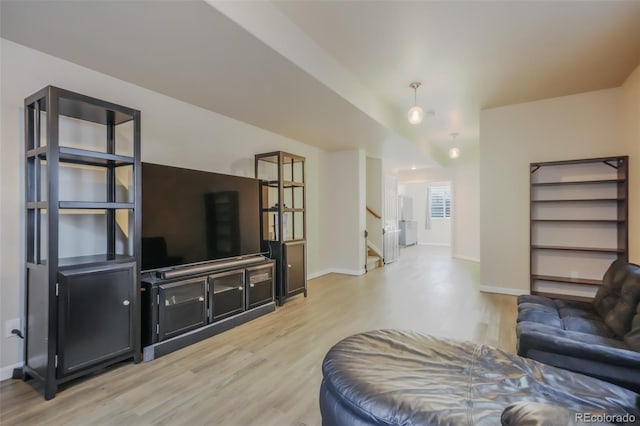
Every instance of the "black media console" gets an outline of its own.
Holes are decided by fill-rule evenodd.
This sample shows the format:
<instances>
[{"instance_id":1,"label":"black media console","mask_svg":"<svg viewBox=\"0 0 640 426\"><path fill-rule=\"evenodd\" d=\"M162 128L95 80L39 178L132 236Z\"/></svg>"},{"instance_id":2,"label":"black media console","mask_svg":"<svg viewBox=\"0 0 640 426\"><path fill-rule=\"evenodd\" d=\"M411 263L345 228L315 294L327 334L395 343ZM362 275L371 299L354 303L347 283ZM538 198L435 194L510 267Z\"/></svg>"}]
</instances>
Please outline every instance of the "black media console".
<instances>
[{"instance_id":1,"label":"black media console","mask_svg":"<svg viewBox=\"0 0 640 426\"><path fill-rule=\"evenodd\" d=\"M143 274L141 282L142 286L142 338L144 361L149 361L224 331L268 313L275 311L274 295L275 261L261 256L251 256L182 267L168 268Z\"/></svg>"}]
</instances>

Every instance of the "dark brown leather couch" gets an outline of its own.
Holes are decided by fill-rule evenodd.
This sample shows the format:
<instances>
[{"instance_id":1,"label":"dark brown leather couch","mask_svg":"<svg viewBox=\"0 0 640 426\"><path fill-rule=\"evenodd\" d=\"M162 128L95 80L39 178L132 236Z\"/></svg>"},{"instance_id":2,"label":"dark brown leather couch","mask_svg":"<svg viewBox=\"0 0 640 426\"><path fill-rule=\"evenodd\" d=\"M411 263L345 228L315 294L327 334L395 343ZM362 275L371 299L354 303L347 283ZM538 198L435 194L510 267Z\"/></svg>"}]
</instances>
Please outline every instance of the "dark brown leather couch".
<instances>
[{"instance_id":1,"label":"dark brown leather couch","mask_svg":"<svg viewBox=\"0 0 640 426\"><path fill-rule=\"evenodd\" d=\"M640 266L619 260L612 263L603 277L603 282L592 303L558 300L532 295L523 295L518 298L518 322L517 326L518 346L518 354L551 365L599 378L639 392L640 388Z\"/></svg>"},{"instance_id":2,"label":"dark brown leather couch","mask_svg":"<svg viewBox=\"0 0 640 426\"><path fill-rule=\"evenodd\" d=\"M556 420L571 418L577 413L584 413L629 416L640 421L639 395L629 390L586 376L553 367L482 344L451 341L417 333L394 330L378 330L351 336L336 344L325 357L322 368L324 376L320 391L320 405L323 426L404 425L501 425L501 418L505 424L561 424Z\"/></svg>"}]
</instances>

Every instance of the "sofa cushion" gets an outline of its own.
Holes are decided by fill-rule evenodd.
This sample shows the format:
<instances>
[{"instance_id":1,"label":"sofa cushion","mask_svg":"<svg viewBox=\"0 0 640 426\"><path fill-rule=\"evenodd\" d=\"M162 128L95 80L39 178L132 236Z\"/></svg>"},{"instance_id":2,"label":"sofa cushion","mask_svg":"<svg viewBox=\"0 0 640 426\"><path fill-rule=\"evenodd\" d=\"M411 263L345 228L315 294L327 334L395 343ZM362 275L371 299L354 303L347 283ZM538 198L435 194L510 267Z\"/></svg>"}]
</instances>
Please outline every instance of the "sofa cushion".
<instances>
[{"instance_id":1,"label":"sofa cushion","mask_svg":"<svg viewBox=\"0 0 640 426\"><path fill-rule=\"evenodd\" d=\"M612 331L601 319L597 318L594 319L574 316L562 317L563 330L585 333L606 337L616 337Z\"/></svg>"},{"instance_id":2,"label":"sofa cushion","mask_svg":"<svg viewBox=\"0 0 640 426\"><path fill-rule=\"evenodd\" d=\"M518 315L517 323L524 322L532 322L546 325L551 327L563 329L563 325L557 311L549 311L545 309L539 309L534 305L533 307L521 309Z\"/></svg>"},{"instance_id":3,"label":"sofa cushion","mask_svg":"<svg viewBox=\"0 0 640 426\"><path fill-rule=\"evenodd\" d=\"M525 303L530 303L547 306L552 308L556 308L556 304L554 300L544 297L536 295L521 295L517 297L517 302L519 306Z\"/></svg>"},{"instance_id":4,"label":"sofa cushion","mask_svg":"<svg viewBox=\"0 0 640 426\"><path fill-rule=\"evenodd\" d=\"M630 349L627 343L621 340L614 338L595 334L576 331L566 330L550 327L543 324L531 322L519 322L516 328L516 333L518 337L524 333L540 334L547 340L555 338L561 338L568 339L575 342L584 344L585 350L590 346L596 345L610 348L614 348L626 350Z\"/></svg>"},{"instance_id":5,"label":"sofa cushion","mask_svg":"<svg viewBox=\"0 0 640 426\"><path fill-rule=\"evenodd\" d=\"M640 352L640 303L638 303L634 317L632 318L632 322L630 331L625 335L624 340L627 344L629 348L635 351Z\"/></svg>"},{"instance_id":6,"label":"sofa cushion","mask_svg":"<svg viewBox=\"0 0 640 426\"><path fill-rule=\"evenodd\" d=\"M569 303L561 300L552 300L553 306L547 302L552 299L541 300L529 299L522 299L526 301L518 306L519 310L517 322L530 322L548 326L557 329L591 334L604 337L614 337L615 335L596 313L591 305L586 303L580 304Z\"/></svg>"},{"instance_id":7,"label":"sofa cushion","mask_svg":"<svg viewBox=\"0 0 640 426\"><path fill-rule=\"evenodd\" d=\"M633 318L636 314L638 303L640 303L640 267L637 265L629 264L622 259L614 261L605 274L603 279L603 283L593 300L594 308L603 319L605 324L619 337L622 338L631 330L631 323Z\"/></svg>"}]
</instances>

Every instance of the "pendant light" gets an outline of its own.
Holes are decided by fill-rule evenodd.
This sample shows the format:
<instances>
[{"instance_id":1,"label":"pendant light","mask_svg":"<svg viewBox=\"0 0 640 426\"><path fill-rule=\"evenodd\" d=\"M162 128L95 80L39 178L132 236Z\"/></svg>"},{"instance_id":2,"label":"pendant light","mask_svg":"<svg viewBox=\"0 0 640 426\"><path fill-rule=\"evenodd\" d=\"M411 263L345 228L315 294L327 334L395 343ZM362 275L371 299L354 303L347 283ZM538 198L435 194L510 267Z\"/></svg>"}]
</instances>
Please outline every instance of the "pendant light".
<instances>
[{"instance_id":1,"label":"pendant light","mask_svg":"<svg viewBox=\"0 0 640 426\"><path fill-rule=\"evenodd\" d=\"M460 149L455 146L453 146L453 147L449 149L449 158L454 159L455 159L459 158L460 154ZM449 134L452 136L453 140L453 145L455 145L455 140L458 135L459 134L454 132L454 133Z\"/></svg>"},{"instance_id":2,"label":"pendant light","mask_svg":"<svg viewBox=\"0 0 640 426\"><path fill-rule=\"evenodd\" d=\"M422 122L424 117L424 111L421 107L417 106L417 89L421 86L421 82L414 82L410 84L410 88L414 89L414 106L408 110L408 120L411 124L416 125Z\"/></svg>"}]
</instances>

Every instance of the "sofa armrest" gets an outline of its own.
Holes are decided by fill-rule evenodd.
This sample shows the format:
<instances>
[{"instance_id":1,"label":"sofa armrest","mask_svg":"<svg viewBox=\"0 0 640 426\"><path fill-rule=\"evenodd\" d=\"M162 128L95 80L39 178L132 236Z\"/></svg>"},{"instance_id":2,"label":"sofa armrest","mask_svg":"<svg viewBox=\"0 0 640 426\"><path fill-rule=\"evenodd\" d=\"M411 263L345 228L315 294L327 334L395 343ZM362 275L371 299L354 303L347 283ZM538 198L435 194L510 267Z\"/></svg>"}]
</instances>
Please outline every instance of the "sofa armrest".
<instances>
[{"instance_id":1,"label":"sofa armrest","mask_svg":"<svg viewBox=\"0 0 640 426\"><path fill-rule=\"evenodd\" d=\"M559 330L549 327L548 333L544 331L544 326L536 325L535 329L529 329L526 323L520 323L518 326L518 354L527 357L528 352L533 350L559 354L580 359L590 360L614 365L625 368L640 369L640 353L631 350L615 347L595 344L572 339L566 335L562 335Z\"/></svg>"}]
</instances>

